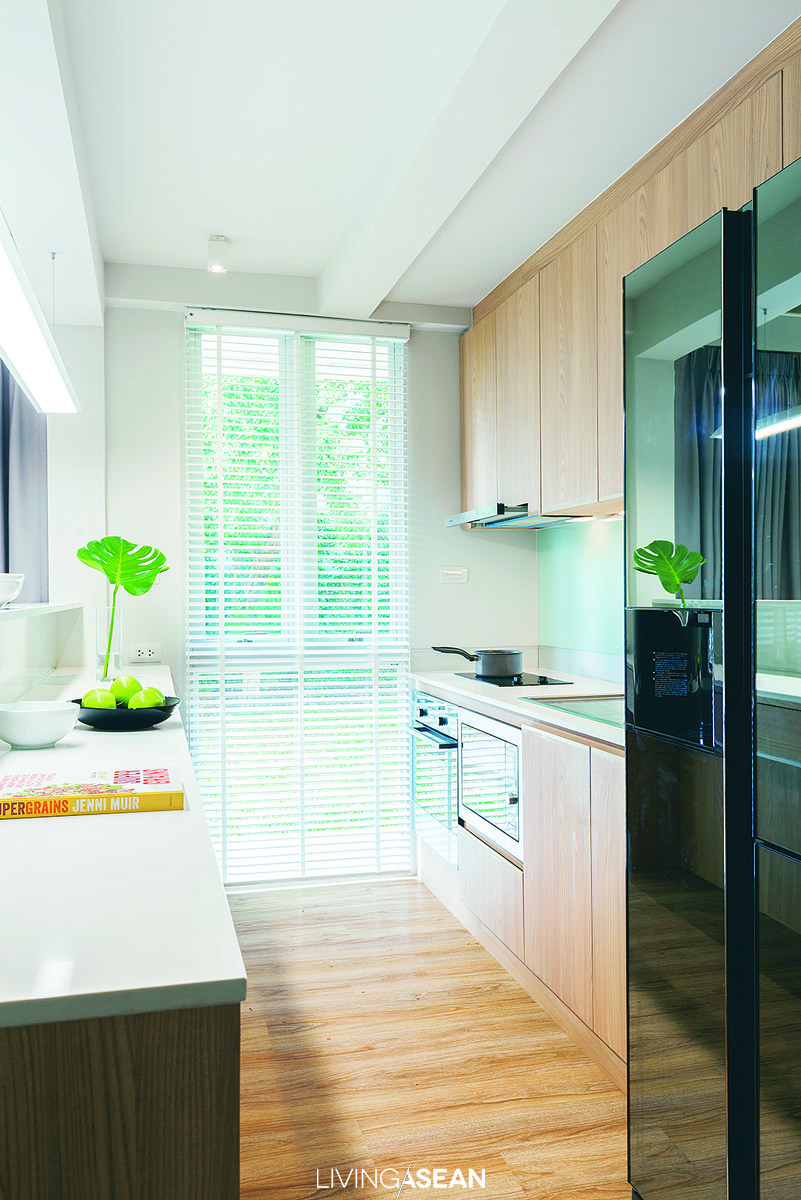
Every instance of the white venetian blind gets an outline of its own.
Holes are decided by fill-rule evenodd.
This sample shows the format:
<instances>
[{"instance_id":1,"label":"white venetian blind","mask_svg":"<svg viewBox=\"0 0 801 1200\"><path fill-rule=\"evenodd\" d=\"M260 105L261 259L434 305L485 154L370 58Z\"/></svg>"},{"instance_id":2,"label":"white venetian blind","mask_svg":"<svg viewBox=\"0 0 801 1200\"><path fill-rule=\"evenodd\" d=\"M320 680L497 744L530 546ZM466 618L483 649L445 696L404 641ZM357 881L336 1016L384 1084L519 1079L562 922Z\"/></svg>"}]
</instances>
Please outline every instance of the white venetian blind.
<instances>
[{"instance_id":1,"label":"white venetian blind","mask_svg":"<svg viewBox=\"0 0 801 1200\"><path fill-rule=\"evenodd\" d=\"M214 323L203 313L187 315L188 662L190 744L224 880L228 883L409 870L410 860L407 666L408 662L405 397L405 341L401 337L343 333L340 321L329 332L243 327Z\"/></svg>"}]
</instances>

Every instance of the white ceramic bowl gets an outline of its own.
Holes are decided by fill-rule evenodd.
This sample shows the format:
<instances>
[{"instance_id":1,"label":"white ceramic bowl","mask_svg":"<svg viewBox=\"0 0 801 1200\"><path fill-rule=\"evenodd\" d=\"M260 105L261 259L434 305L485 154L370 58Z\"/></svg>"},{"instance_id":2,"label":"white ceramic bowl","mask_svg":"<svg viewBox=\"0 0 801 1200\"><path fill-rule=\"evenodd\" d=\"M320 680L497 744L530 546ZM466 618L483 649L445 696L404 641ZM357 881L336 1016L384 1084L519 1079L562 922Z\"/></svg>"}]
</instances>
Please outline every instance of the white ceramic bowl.
<instances>
[{"instance_id":1,"label":"white ceramic bowl","mask_svg":"<svg viewBox=\"0 0 801 1200\"><path fill-rule=\"evenodd\" d=\"M25 574L13 573L0 573L0 608L14 600L21 592L25 579Z\"/></svg>"},{"instance_id":2,"label":"white ceramic bowl","mask_svg":"<svg viewBox=\"0 0 801 1200\"><path fill-rule=\"evenodd\" d=\"M78 706L69 702L31 701L20 701L12 703L0 704L0 739L9 743L13 749L42 749L51 747L73 730L79 711Z\"/></svg>"}]
</instances>

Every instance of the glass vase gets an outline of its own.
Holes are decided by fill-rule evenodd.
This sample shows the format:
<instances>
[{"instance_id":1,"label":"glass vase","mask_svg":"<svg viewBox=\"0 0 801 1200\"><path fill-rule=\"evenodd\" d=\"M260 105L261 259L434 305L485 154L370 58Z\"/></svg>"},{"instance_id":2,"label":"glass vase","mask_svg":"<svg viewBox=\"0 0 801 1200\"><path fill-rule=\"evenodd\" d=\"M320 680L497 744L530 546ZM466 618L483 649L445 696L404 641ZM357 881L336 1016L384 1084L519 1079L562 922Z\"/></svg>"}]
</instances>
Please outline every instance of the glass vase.
<instances>
[{"instance_id":1,"label":"glass vase","mask_svg":"<svg viewBox=\"0 0 801 1200\"><path fill-rule=\"evenodd\" d=\"M108 664L106 659L109 648L109 630L113 609L109 606L99 606L96 610L96 677L98 681L108 681L121 674L122 654L122 623L119 604L115 611Z\"/></svg>"}]
</instances>

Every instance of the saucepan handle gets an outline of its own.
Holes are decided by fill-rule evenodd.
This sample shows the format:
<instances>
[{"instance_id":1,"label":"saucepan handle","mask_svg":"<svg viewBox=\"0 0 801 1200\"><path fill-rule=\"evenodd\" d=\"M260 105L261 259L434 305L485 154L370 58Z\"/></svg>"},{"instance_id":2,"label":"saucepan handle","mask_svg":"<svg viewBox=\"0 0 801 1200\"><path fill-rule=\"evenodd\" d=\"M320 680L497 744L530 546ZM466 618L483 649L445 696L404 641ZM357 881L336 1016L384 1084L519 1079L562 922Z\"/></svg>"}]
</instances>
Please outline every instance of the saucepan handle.
<instances>
[{"instance_id":1,"label":"saucepan handle","mask_svg":"<svg viewBox=\"0 0 801 1200\"><path fill-rule=\"evenodd\" d=\"M459 648L447 646L432 646L432 649L437 652L448 654L457 654L462 656L469 661L474 662L479 661L479 655L473 654Z\"/></svg>"}]
</instances>

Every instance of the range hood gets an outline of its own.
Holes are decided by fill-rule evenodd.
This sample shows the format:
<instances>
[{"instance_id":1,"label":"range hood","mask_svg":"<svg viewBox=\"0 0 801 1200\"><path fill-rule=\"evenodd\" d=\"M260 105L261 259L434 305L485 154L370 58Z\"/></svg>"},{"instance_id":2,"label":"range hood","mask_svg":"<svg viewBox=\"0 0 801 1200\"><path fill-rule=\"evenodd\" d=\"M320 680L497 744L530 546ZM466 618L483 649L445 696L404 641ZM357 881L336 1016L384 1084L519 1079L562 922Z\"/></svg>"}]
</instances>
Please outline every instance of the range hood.
<instances>
[{"instance_id":1,"label":"range hood","mask_svg":"<svg viewBox=\"0 0 801 1200\"><path fill-rule=\"evenodd\" d=\"M445 519L445 527L451 527L470 524L488 528L540 528L566 524L591 518L576 516L545 516L534 513L529 513L527 504L512 506L497 503L450 516Z\"/></svg>"}]
</instances>

